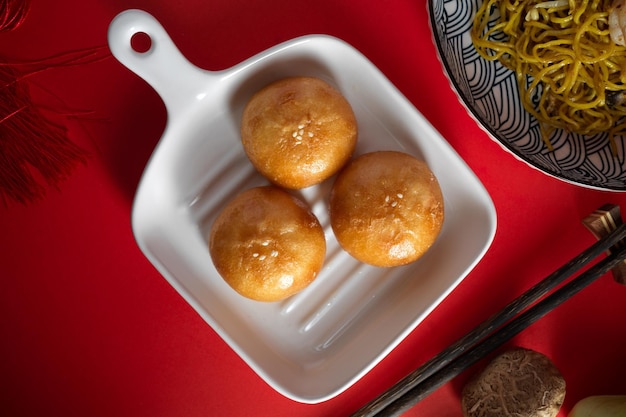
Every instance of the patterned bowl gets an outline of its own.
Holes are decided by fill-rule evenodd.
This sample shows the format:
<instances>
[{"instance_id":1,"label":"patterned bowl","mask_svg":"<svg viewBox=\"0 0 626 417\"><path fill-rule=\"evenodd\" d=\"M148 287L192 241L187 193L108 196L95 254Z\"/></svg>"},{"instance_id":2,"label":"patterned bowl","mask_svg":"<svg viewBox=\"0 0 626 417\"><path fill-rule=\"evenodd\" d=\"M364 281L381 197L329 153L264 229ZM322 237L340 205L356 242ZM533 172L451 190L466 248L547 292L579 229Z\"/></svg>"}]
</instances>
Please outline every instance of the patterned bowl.
<instances>
[{"instance_id":1,"label":"patterned bowl","mask_svg":"<svg viewBox=\"0 0 626 417\"><path fill-rule=\"evenodd\" d=\"M469 113L490 136L505 149L529 165L549 175L567 182L594 189L617 191L626 191L626 137L615 137L615 151L611 147L607 133L590 136L583 136L560 130L555 131L550 138L553 149L549 149L542 139L538 121L523 109L514 73L497 62L489 62L478 55L472 43L470 33L473 17L484 0L428 0L428 11L434 41L445 72L453 88Z\"/></svg>"}]
</instances>

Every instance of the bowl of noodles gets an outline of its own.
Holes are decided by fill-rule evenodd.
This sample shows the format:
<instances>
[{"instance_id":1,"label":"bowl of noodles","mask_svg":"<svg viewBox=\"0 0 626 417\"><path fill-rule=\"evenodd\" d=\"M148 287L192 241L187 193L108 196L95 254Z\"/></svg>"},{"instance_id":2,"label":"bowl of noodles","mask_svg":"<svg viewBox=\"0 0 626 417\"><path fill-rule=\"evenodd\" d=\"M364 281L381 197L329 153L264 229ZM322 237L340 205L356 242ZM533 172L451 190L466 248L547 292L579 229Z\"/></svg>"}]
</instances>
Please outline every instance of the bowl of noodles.
<instances>
[{"instance_id":1,"label":"bowl of noodles","mask_svg":"<svg viewBox=\"0 0 626 417\"><path fill-rule=\"evenodd\" d=\"M622 27L626 29L626 0L428 0L428 10L433 37L439 56L452 87L470 114L489 135L506 149L529 165L559 179L589 188L616 191L626 191L626 49Z\"/></svg>"}]
</instances>

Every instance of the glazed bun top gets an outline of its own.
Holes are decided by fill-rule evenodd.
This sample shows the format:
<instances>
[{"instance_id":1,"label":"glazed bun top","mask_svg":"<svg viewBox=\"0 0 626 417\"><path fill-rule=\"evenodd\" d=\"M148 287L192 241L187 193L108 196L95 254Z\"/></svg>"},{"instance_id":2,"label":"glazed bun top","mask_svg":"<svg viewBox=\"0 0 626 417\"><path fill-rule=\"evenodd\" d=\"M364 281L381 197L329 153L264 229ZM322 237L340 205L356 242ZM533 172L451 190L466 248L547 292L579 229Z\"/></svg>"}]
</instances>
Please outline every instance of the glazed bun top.
<instances>
[{"instance_id":1,"label":"glazed bun top","mask_svg":"<svg viewBox=\"0 0 626 417\"><path fill-rule=\"evenodd\" d=\"M351 106L341 93L321 79L309 77L294 77L283 79L268 85L253 95L244 109L241 125L242 146L251 162L258 171L276 185L291 189L299 189L318 184L336 173L351 157L357 141L357 123Z\"/></svg>"},{"instance_id":2,"label":"glazed bun top","mask_svg":"<svg viewBox=\"0 0 626 417\"><path fill-rule=\"evenodd\" d=\"M329 202L331 225L339 244L349 253L362 262L381 267L390 267L408 264L420 258L433 244L440 232L444 218L444 207L443 196L436 178L425 162L405 153L390 151L382 151L365 154L355 159L340 172L332 188Z\"/></svg>"},{"instance_id":3,"label":"glazed bun top","mask_svg":"<svg viewBox=\"0 0 626 417\"><path fill-rule=\"evenodd\" d=\"M245 297L260 301L278 301L297 293L310 284L321 269L325 258L326 244L324 232L318 220L305 203L283 190L273 186L266 186L249 189L241 193L228 203L215 220L210 231L209 242L209 251L215 267L224 280L234 289Z\"/></svg>"}]
</instances>

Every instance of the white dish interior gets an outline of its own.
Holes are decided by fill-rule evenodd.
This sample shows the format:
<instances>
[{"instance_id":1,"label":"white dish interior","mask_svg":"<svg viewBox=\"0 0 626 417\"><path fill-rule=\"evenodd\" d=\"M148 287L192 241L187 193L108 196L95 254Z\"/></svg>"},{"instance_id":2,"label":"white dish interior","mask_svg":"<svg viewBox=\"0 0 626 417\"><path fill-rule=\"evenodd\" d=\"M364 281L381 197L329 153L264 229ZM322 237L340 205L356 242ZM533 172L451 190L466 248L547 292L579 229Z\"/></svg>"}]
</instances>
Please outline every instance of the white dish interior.
<instances>
[{"instance_id":1,"label":"white dish interior","mask_svg":"<svg viewBox=\"0 0 626 417\"><path fill-rule=\"evenodd\" d=\"M152 86L164 100L169 115L166 129L146 168L136 194L132 215L133 232L143 253L180 294L265 381L283 395L300 402L317 403L339 394L373 367L414 329L476 265L491 243L497 226L493 202L477 178L448 144L385 77L365 57L344 42L328 36L306 36L278 45L225 71L211 72L195 67L183 57L159 23L144 11L130 10L117 15L109 29L109 45L115 57ZM406 267L383 269L360 264L339 248L330 228L327 212L327 196L333 179L298 193L310 204L327 233L327 261L317 280L302 292L280 303L263 303L245 299L230 288L214 270L205 240L210 225L224 203L244 189L268 183L250 165L239 142L239 122L243 107L253 93L273 80L296 75L317 76L338 88L352 105L358 121L359 139L356 154L382 149L402 150L425 160L438 178L445 198L445 223L439 239L422 259ZM150 36L152 46L146 53L135 52L129 44L133 35L142 32Z\"/></svg>"}]
</instances>

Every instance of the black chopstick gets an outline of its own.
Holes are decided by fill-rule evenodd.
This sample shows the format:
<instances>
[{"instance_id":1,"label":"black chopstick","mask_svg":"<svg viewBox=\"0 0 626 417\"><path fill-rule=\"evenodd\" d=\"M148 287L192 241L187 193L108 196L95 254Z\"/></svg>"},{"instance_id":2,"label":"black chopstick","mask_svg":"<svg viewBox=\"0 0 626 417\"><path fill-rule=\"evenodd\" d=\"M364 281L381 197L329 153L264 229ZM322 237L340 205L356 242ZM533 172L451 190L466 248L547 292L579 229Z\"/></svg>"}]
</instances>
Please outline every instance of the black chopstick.
<instances>
[{"instance_id":1,"label":"black chopstick","mask_svg":"<svg viewBox=\"0 0 626 417\"><path fill-rule=\"evenodd\" d=\"M601 254L613 247L626 237L626 224L622 224L604 238L594 244L512 302L499 312L484 322L458 341L408 375L378 397L354 413L351 417L398 416L396 410L403 412L418 402L444 383L451 379L549 311L557 306L568 297L574 294L626 258L626 251L621 251L607 257L574 280L533 307L479 345L476 344L517 315Z\"/></svg>"},{"instance_id":2,"label":"black chopstick","mask_svg":"<svg viewBox=\"0 0 626 417\"><path fill-rule=\"evenodd\" d=\"M380 417L398 417L438 388L474 364L540 318L596 280L626 258L626 248L621 251L610 255L529 309L510 322L497 332L490 336L468 351L462 356L457 358L396 400L375 416Z\"/></svg>"}]
</instances>

